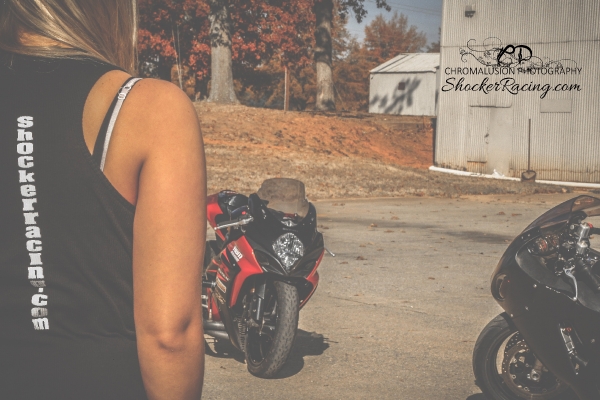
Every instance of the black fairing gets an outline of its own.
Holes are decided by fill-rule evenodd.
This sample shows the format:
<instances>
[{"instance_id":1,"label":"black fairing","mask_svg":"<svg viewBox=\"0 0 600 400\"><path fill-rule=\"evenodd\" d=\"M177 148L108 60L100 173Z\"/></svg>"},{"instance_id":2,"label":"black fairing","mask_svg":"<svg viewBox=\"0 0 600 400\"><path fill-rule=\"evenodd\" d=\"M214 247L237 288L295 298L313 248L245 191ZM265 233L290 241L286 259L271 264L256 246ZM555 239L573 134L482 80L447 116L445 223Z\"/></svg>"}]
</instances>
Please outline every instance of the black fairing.
<instances>
[{"instance_id":1,"label":"black fairing","mask_svg":"<svg viewBox=\"0 0 600 400\"><path fill-rule=\"evenodd\" d=\"M256 256L261 266L265 271L294 278L306 278L312 271L324 248L323 235L316 230L317 218L315 206L310 203L308 213L296 226L290 227L283 224L281 220L281 213L268 208L264 201L259 198L257 194L253 194L248 197L226 189L218 194L218 203L223 213L215 217L217 223L224 222L231 219L231 213L247 204L249 213L255 218L253 222L245 227L245 236L255 251ZM272 247L274 241L286 232L294 233L304 245L304 256L294 264L288 273L279 260Z\"/></svg>"},{"instance_id":2,"label":"black fairing","mask_svg":"<svg viewBox=\"0 0 600 400\"><path fill-rule=\"evenodd\" d=\"M218 193L218 203L223 213L228 217L235 210L239 208L248 204L248 197L244 195L231 191L226 190Z\"/></svg>"},{"instance_id":3,"label":"black fairing","mask_svg":"<svg viewBox=\"0 0 600 400\"><path fill-rule=\"evenodd\" d=\"M292 277L307 277L314 267L324 248L322 234L317 231L317 217L315 207L310 203L307 215L298 222L296 226L287 226L283 224L277 211L269 209L256 193L249 196L248 203L250 213L255 219L246 229L246 236L253 248L262 267L267 271ZM279 260L272 247L273 243L282 235L289 232L294 233L300 240L304 247L304 256L294 264L288 273Z\"/></svg>"},{"instance_id":4,"label":"black fairing","mask_svg":"<svg viewBox=\"0 0 600 400\"><path fill-rule=\"evenodd\" d=\"M523 301L532 297L537 291L533 289L533 284L538 288L549 290L562 300L589 309L600 319L600 296L596 294L584 282L579 282L578 287L579 292L577 302L571 299L575 294L574 287L562 276L558 276L550 269L546 265L543 257L532 255L527 248L529 243L541 236L543 232L540 228L534 227L525 231L514 239L501 258L492 275L491 286L494 297L507 312L517 315L522 314ZM515 286L521 278L527 281L528 285L519 295L511 290L509 295L503 299L498 296L497 278L502 275L506 275L511 282L505 287ZM519 271L519 279L509 279ZM600 255L597 251L590 249L591 253Z\"/></svg>"},{"instance_id":5,"label":"black fairing","mask_svg":"<svg viewBox=\"0 0 600 400\"><path fill-rule=\"evenodd\" d=\"M600 298L583 281L578 283L579 294L577 301L572 300L575 293L573 286L563 276L558 276L547 267L543 258L532 254L527 250L527 245L549 229L568 223L563 218L547 218L548 224L539 226L531 225L510 244L493 273L491 283L492 294L498 303L511 317L514 323L540 361L562 380L571 385L581 398L599 398L595 382L600 370ZM558 326L571 326L577 337L576 344L578 353L590 363L577 374L571 361L563 339ZM546 214L551 217L552 210ZM501 291L499 282L503 282Z\"/></svg>"}]
</instances>

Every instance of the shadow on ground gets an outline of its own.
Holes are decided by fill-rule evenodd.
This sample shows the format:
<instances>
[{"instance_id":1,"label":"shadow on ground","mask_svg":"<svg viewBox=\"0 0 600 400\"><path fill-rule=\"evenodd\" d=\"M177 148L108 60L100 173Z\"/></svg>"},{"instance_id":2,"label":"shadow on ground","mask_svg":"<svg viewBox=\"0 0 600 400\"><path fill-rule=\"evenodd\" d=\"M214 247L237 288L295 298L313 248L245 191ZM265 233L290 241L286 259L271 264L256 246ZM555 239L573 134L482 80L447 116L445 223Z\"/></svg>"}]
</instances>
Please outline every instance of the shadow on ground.
<instances>
[{"instance_id":1,"label":"shadow on ground","mask_svg":"<svg viewBox=\"0 0 600 400\"><path fill-rule=\"evenodd\" d=\"M281 371L276 375L275 379L284 379L296 375L304 368L304 356L318 356L323 354L325 350L329 348L329 341L321 334L314 332L309 332L299 329L297 332L294 344L286 362ZM238 350L229 341L207 341L206 351L206 355L212 357L234 359L242 364L245 359L244 354Z\"/></svg>"},{"instance_id":2,"label":"shadow on ground","mask_svg":"<svg viewBox=\"0 0 600 400\"><path fill-rule=\"evenodd\" d=\"M475 394L470 396L465 399L467 400L488 400L488 399L484 394L480 393L479 394Z\"/></svg>"},{"instance_id":3,"label":"shadow on ground","mask_svg":"<svg viewBox=\"0 0 600 400\"><path fill-rule=\"evenodd\" d=\"M207 356L218 358L233 359L241 363L243 363L245 359L244 354L234 347L229 341L212 339L205 340L205 351Z\"/></svg>"},{"instance_id":4,"label":"shadow on ground","mask_svg":"<svg viewBox=\"0 0 600 400\"><path fill-rule=\"evenodd\" d=\"M287 378L295 375L304 368L304 356L318 356L323 354L330 346L327 338L320 334L313 332L298 330L293 347L286 363L282 369L277 375L277 379Z\"/></svg>"}]
</instances>

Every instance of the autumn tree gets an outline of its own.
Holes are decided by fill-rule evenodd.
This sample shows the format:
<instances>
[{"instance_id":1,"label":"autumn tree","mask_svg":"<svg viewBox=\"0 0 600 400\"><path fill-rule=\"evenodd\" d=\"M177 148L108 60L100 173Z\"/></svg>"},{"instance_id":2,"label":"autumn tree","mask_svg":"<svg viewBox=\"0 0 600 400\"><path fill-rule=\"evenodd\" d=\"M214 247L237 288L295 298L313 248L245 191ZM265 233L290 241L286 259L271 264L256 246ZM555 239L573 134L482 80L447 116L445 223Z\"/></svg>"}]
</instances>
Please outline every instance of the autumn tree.
<instances>
[{"instance_id":1,"label":"autumn tree","mask_svg":"<svg viewBox=\"0 0 600 400\"><path fill-rule=\"evenodd\" d=\"M229 77L243 80L257 68L262 68L270 62L282 71L284 66L302 68L310 62L310 52L314 29L314 15L312 11L312 0L285 1L280 0L140 0L140 65L143 73L169 79L171 66L180 63L184 72L187 65L197 79L199 88L205 94L208 90L209 77L212 77L210 96L213 100L223 98L229 102L233 97L231 91L237 84L235 79L230 83Z\"/></svg>"},{"instance_id":2,"label":"autumn tree","mask_svg":"<svg viewBox=\"0 0 600 400\"><path fill-rule=\"evenodd\" d=\"M193 82L206 82L209 75L210 45L208 34L210 25L208 20L209 8L207 2L194 0L138 0L140 24L138 48L139 58L139 68L142 75L156 77L167 80L171 80L174 65L178 70L174 76L179 81L183 72L188 70Z\"/></svg>"},{"instance_id":3,"label":"autumn tree","mask_svg":"<svg viewBox=\"0 0 600 400\"><path fill-rule=\"evenodd\" d=\"M359 22L366 14L361 0L140 0L140 68L143 73L192 85L192 92L208 93L208 84L211 79L210 100L235 103L238 93L244 101L257 105L274 107L283 102L283 70L286 66L290 70L291 108L303 109L310 103L318 110L335 110L336 97L343 100L343 108L355 108L368 94L368 70L400 52L417 51L425 45L425 36L413 27L408 26L406 17L396 14L389 22L381 15L366 28L366 44L361 46L336 20L345 21L351 11ZM385 0L377 0L377 6L387 8ZM342 41L346 50L336 51Z\"/></svg>"},{"instance_id":4,"label":"autumn tree","mask_svg":"<svg viewBox=\"0 0 600 400\"><path fill-rule=\"evenodd\" d=\"M283 0L255 0L236 3L236 12L232 14L233 25L238 28L240 33L233 36L233 57L235 61L233 65L234 84L241 103L263 107L282 107L284 95L284 68L288 68L290 79L290 105L292 109L303 109L308 101L314 102L314 89L309 96L310 85L297 85L306 69L313 66L311 55L312 45L314 38L314 15L312 9L312 0L287 1Z\"/></svg>"},{"instance_id":5,"label":"autumn tree","mask_svg":"<svg viewBox=\"0 0 600 400\"><path fill-rule=\"evenodd\" d=\"M314 0L314 11L316 19L314 61L315 60L317 75L317 92L315 109L324 111L335 110L335 106L334 85L332 67L332 53L333 49L332 32L332 28L334 12L334 0ZM338 7L339 13L343 16L347 16L351 10L359 23L368 13L364 7L364 0L338 0ZM385 0L376 0L376 4L378 8L390 9Z\"/></svg>"},{"instance_id":6,"label":"autumn tree","mask_svg":"<svg viewBox=\"0 0 600 400\"><path fill-rule=\"evenodd\" d=\"M332 66L332 52L333 48L332 33L333 9L334 9L333 0L315 0L314 11L316 18L315 43L314 56L316 68L317 78L316 110L335 110L335 103L334 88Z\"/></svg>"},{"instance_id":7,"label":"autumn tree","mask_svg":"<svg viewBox=\"0 0 600 400\"><path fill-rule=\"evenodd\" d=\"M228 65L226 61L227 56L223 54L216 57L219 61L217 65L213 64L213 76L220 75L227 76L227 93L223 93L223 86L219 89L214 87L214 77L211 81L211 99L216 88L219 93L224 94L225 102L229 101L233 73L238 71L238 79L244 75L251 75L254 69L259 68L264 70L267 65L282 70L285 66L292 67L304 67L309 60L308 56L310 45L307 33L313 33L314 17L311 12L309 0L286 1L285 0L209 0L220 3L219 7L223 7L224 3L229 3L229 16L225 16L222 8L213 10L211 5L211 19L229 21L226 25L216 25L215 29L211 28L211 41L220 34L227 36L231 31L230 40L218 40L217 45L223 48L228 46L231 50L233 60L236 64ZM214 52L216 46L211 46Z\"/></svg>"},{"instance_id":8,"label":"autumn tree","mask_svg":"<svg viewBox=\"0 0 600 400\"><path fill-rule=\"evenodd\" d=\"M384 62L402 52L411 52L418 51L423 44L425 35L415 28L398 22L405 16L395 14L386 20L383 16L376 18L365 28L366 36L364 42L360 43L348 33L343 20L338 23L334 19L334 64L333 71L336 91L342 103L342 107L346 109L368 111L370 76L369 71ZM395 40L386 40L393 37Z\"/></svg>"},{"instance_id":9,"label":"autumn tree","mask_svg":"<svg viewBox=\"0 0 600 400\"><path fill-rule=\"evenodd\" d=\"M433 42L428 45L426 51L429 53L440 53L440 49L441 49L440 45L441 39L441 27L438 31L438 40L437 42Z\"/></svg>"},{"instance_id":10,"label":"autumn tree","mask_svg":"<svg viewBox=\"0 0 600 400\"><path fill-rule=\"evenodd\" d=\"M209 101L220 103L238 103L234 88L232 66L232 24L229 11L229 0L208 0L210 7L210 16L211 26L209 35L211 46L211 84Z\"/></svg>"},{"instance_id":11,"label":"autumn tree","mask_svg":"<svg viewBox=\"0 0 600 400\"><path fill-rule=\"evenodd\" d=\"M372 63L369 61L361 43L353 36L349 32L346 27L347 23L347 18L339 17L334 20L333 45L333 75L337 97L340 100L342 109L349 110L366 110L368 106L368 77L369 71L372 67Z\"/></svg>"},{"instance_id":12,"label":"autumn tree","mask_svg":"<svg viewBox=\"0 0 600 400\"><path fill-rule=\"evenodd\" d=\"M376 64L380 64L402 53L411 53L420 52L427 42L426 35L413 25L408 26L408 19L405 15L394 12L393 16L389 19L384 18L380 13L370 24L365 27L365 33L364 46L368 53L371 60Z\"/></svg>"}]
</instances>

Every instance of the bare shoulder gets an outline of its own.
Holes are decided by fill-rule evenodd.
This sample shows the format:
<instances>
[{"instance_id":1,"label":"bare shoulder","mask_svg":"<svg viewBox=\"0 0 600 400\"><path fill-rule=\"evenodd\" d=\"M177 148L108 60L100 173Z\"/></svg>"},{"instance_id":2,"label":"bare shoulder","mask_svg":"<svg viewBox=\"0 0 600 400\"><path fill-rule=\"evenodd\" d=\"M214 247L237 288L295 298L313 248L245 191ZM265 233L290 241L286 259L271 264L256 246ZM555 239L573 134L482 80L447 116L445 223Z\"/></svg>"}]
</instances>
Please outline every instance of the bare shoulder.
<instances>
[{"instance_id":1,"label":"bare shoulder","mask_svg":"<svg viewBox=\"0 0 600 400\"><path fill-rule=\"evenodd\" d=\"M147 78L137 83L131 91L123 109L125 117L123 123L126 130L135 134L139 143L145 143L149 145L161 146L170 141L191 139L200 136L200 126L195 107L185 93L172 83L160 80Z\"/></svg>"},{"instance_id":2,"label":"bare shoulder","mask_svg":"<svg viewBox=\"0 0 600 400\"><path fill-rule=\"evenodd\" d=\"M131 102L135 104L137 110L142 113L146 113L146 118L154 122L165 119L173 121L183 118L188 119L186 122L190 122L188 118L196 120L197 116L193 104L188 97L180 88L169 82L156 79L147 78L137 83L131 95L132 99Z\"/></svg>"},{"instance_id":3,"label":"bare shoulder","mask_svg":"<svg viewBox=\"0 0 600 400\"><path fill-rule=\"evenodd\" d=\"M172 83L164 80L149 78L144 78L136 86L138 91L148 95L152 95L151 99L154 101L167 98L171 100L178 99L184 101L190 102L186 94L175 85Z\"/></svg>"}]
</instances>

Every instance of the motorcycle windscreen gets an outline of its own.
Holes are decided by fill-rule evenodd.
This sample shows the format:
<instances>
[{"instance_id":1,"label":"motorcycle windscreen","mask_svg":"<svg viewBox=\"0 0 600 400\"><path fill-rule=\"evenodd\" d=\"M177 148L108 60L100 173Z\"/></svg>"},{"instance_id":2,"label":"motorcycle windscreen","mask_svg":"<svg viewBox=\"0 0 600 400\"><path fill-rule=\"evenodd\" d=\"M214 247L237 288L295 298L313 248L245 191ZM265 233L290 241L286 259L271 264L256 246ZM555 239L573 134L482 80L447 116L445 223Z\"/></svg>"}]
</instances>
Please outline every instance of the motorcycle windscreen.
<instances>
[{"instance_id":1,"label":"motorcycle windscreen","mask_svg":"<svg viewBox=\"0 0 600 400\"><path fill-rule=\"evenodd\" d=\"M522 270L534 280L541 284L566 294L571 297L575 295L574 288L564 277L559 277L547 267L545 258L531 254L526 243L532 243L538 236L559 235L567 228L567 224L585 220L600 227L600 218L591 218L600 216L600 199L590 196L578 196L553 208L541 216L526 228L524 232L530 232L526 241L516 239L521 246L515 255L515 259ZM600 298L585 284L581 283L577 286L579 290L578 301L584 306L596 312L600 312ZM590 247L596 250L600 248L600 243L596 236L590 242Z\"/></svg>"},{"instance_id":2,"label":"motorcycle windscreen","mask_svg":"<svg viewBox=\"0 0 600 400\"><path fill-rule=\"evenodd\" d=\"M257 193L260 199L268 203L268 208L287 214L297 214L300 218L304 218L307 214L309 210L309 203L306 197L304 184L298 180L286 178L273 178L264 181Z\"/></svg>"},{"instance_id":3,"label":"motorcycle windscreen","mask_svg":"<svg viewBox=\"0 0 600 400\"><path fill-rule=\"evenodd\" d=\"M543 231L548 229L555 230L561 230L578 212L584 218L600 215L600 199L590 196L579 196L558 205L551 209L539 217L523 230L526 232L535 228L539 228Z\"/></svg>"}]
</instances>

